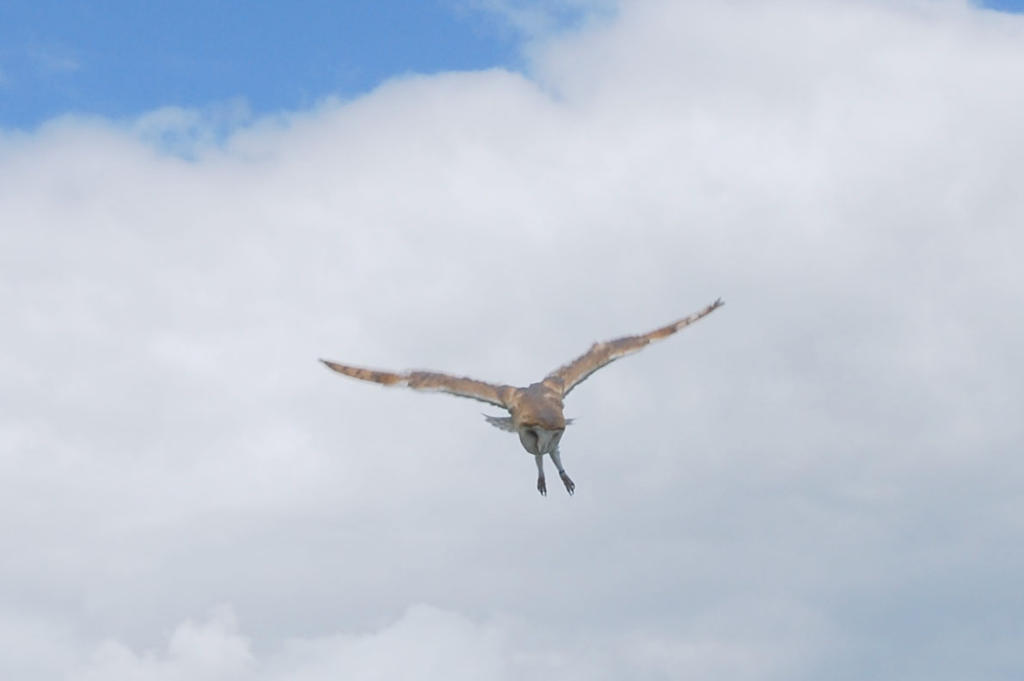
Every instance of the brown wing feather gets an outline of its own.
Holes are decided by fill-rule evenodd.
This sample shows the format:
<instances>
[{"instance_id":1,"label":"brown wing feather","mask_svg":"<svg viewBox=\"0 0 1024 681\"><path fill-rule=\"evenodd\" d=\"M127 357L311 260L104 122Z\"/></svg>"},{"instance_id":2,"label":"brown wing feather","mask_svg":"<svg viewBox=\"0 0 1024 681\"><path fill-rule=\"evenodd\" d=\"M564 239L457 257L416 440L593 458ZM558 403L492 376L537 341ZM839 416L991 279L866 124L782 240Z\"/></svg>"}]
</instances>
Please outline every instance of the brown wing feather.
<instances>
[{"instance_id":1,"label":"brown wing feather","mask_svg":"<svg viewBox=\"0 0 1024 681\"><path fill-rule=\"evenodd\" d=\"M500 386L468 378L451 376L446 374L422 371L414 371L401 374L355 367L321 359L326 366L335 371L355 378L391 386L406 386L417 390L446 392L455 395L475 399L505 408L507 407L502 395L512 388L506 386Z\"/></svg>"},{"instance_id":2,"label":"brown wing feather","mask_svg":"<svg viewBox=\"0 0 1024 681\"><path fill-rule=\"evenodd\" d=\"M554 371L546 377L562 382L562 396L567 395L572 389L596 371L617 359L636 352L643 348L653 341L662 339L675 333L702 318L724 304L720 298L700 311L663 327L642 335L624 337L611 341L596 343L583 355Z\"/></svg>"}]
</instances>

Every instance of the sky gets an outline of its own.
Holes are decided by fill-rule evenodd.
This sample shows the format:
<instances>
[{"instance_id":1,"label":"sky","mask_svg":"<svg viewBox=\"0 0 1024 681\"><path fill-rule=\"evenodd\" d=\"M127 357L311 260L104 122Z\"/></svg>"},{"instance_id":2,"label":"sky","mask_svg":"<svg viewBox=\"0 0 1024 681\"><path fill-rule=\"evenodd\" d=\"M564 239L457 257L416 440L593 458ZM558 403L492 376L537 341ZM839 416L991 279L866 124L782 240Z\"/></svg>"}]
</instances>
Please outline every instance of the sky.
<instances>
[{"instance_id":1,"label":"sky","mask_svg":"<svg viewBox=\"0 0 1024 681\"><path fill-rule=\"evenodd\" d=\"M0 126L31 130L51 118L69 114L97 115L115 119L131 118L162 107L216 108L230 113L232 124L241 118L310 108L328 96L354 97L365 93L391 76L498 67L521 71L525 66L522 44L540 35L575 29L590 16L615 11L612 1L560 0L539 3L520 0L352 0L342 3L319 0L297 0L286 7L276 2L247 2L244 6L221 0L155 0L144 3L120 0L97 3L84 0L9 0L0 5ZM987 0L977 5L1008 12L1024 12L1024 0Z\"/></svg>"},{"instance_id":2,"label":"sky","mask_svg":"<svg viewBox=\"0 0 1024 681\"><path fill-rule=\"evenodd\" d=\"M80 0L28 2L13 0L0 6L0 125L30 130L50 118L71 113L126 118L168 105L201 108L235 102L254 115L308 108L328 96L359 96L390 77L404 74L523 66L519 48L525 32L548 32L577 25L584 17L583 8L574 2L547 3L545 12L518 2L501 11L498 3L485 0L433 0L325 2L321 0L298 0L285 7L278 2L166 1L141 3L121 0L99 3Z\"/></svg>"},{"instance_id":3,"label":"sky","mask_svg":"<svg viewBox=\"0 0 1024 681\"><path fill-rule=\"evenodd\" d=\"M6 3L0 16L0 310L0 677L102 681L394 679L1019 679L1024 668L1024 423L1024 276L1019 265L1024 217L1024 16L953 0L623 0L617 3L577 1L558 5L376 3L343 20L314 4L302 18L276 4L240 23L212 9L173 13L157 2L111 23L82 3L44 19L44 4ZM570 395L561 453L577 494L536 494L534 464L514 437L486 424L487 404L360 383L327 371L317 357L383 369L432 369L525 386L600 340L650 330L722 297L727 305L682 333L599 371ZM286 44L279 63L262 49L276 30ZM332 46L333 25L352 38Z\"/></svg>"}]
</instances>

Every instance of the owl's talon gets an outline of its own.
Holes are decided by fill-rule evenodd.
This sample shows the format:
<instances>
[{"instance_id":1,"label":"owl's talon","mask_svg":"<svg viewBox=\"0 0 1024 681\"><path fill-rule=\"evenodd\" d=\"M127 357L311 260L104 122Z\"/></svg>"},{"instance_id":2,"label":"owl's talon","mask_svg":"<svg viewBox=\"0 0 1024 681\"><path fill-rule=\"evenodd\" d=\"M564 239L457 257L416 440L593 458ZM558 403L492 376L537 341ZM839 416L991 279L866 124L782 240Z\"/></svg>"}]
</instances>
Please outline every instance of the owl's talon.
<instances>
[{"instance_id":1,"label":"owl's talon","mask_svg":"<svg viewBox=\"0 0 1024 681\"><path fill-rule=\"evenodd\" d=\"M571 496L574 494L575 486L573 482L566 473L560 471L560 476L568 494Z\"/></svg>"},{"instance_id":2,"label":"owl's talon","mask_svg":"<svg viewBox=\"0 0 1024 681\"><path fill-rule=\"evenodd\" d=\"M546 486L546 482L544 477L539 477L537 483L537 488L539 492L542 496L546 496L547 492Z\"/></svg>"}]
</instances>

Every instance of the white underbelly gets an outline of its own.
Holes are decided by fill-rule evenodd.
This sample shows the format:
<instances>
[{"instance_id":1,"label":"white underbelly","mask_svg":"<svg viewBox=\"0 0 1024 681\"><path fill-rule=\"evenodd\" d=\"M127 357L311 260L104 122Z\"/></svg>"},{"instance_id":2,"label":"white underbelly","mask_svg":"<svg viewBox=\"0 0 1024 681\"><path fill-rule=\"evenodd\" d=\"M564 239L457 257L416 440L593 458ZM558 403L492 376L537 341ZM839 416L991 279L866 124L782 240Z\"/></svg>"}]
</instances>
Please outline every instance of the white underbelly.
<instances>
[{"instance_id":1,"label":"white underbelly","mask_svg":"<svg viewBox=\"0 0 1024 681\"><path fill-rule=\"evenodd\" d=\"M524 448L530 453L535 455L542 454L547 454L558 449L560 439L564 431L562 429L552 430L534 426L521 426L519 429L519 436Z\"/></svg>"}]
</instances>

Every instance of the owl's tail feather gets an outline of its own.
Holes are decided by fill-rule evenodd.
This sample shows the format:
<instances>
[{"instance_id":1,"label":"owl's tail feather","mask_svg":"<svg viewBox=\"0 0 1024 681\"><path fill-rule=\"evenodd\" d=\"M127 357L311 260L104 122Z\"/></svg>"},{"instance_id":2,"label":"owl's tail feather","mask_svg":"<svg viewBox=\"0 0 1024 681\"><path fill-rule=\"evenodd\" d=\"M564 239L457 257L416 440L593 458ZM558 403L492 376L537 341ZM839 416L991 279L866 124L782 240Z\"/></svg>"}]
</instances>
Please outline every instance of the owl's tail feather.
<instances>
[{"instance_id":1,"label":"owl's tail feather","mask_svg":"<svg viewBox=\"0 0 1024 681\"><path fill-rule=\"evenodd\" d=\"M484 418L493 426L502 430L510 432L515 432L515 427L511 417L497 417L483 414ZM572 424L575 419L571 418L565 419L566 426Z\"/></svg>"},{"instance_id":2,"label":"owl's tail feather","mask_svg":"<svg viewBox=\"0 0 1024 681\"><path fill-rule=\"evenodd\" d=\"M484 414L484 418L493 426L502 430L510 432L515 432L515 428L511 417L497 417Z\"/></svg>"}]
</instances>

